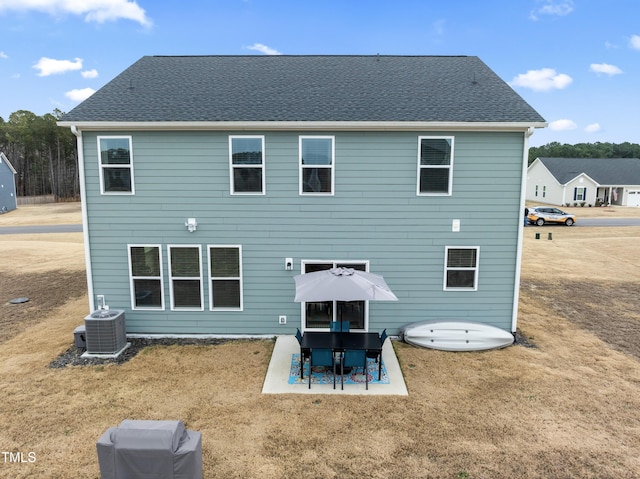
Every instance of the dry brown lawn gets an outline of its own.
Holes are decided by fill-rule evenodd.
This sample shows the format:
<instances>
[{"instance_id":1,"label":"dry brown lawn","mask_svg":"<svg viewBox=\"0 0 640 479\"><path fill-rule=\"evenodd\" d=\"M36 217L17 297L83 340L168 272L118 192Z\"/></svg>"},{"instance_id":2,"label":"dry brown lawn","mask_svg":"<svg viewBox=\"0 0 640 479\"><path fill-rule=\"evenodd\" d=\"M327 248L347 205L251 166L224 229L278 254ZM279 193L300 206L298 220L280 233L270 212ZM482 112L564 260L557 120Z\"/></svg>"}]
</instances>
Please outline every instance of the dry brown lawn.
<instances>
[{"instance_id":1,"label":"dry brown lawn","mask_svg":"<svg viewBox=\"0 0 640 479\"><path fill-rule=\"evenodd\" d=\"M73 344L72 331L87 313L82 234L0 236L0 322L4 336L0 337L0 452L0 478L99 478L95 443L103 431L125 419L182 419L189 428L202 432L205 478L558 478L640 478L640 228L526 228L519 329L536 347L513 346L502 350L474 353L447 353L394 343L409 390L409 397L297 395L261 395L261 390L273 346L272 341L236 341L214 346L150 347L122 365L49 368L49 363ZM22 305L4 304L14 296L29 296L31 301ZM553 231L553 240L534 240L535 231ZM8 452L24 454L24 463L9 462ZM0 226L4 225L11 214L0 216Z\"/></svg>"}]
</instances>

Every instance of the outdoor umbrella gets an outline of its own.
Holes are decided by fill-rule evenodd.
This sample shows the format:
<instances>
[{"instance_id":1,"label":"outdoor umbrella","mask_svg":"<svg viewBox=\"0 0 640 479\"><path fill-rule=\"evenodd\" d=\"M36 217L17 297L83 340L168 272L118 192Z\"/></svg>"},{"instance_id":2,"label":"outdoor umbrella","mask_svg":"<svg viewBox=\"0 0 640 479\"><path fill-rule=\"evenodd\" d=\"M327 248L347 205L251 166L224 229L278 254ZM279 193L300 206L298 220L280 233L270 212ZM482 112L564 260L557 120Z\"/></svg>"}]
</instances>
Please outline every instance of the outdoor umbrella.
<instances>
[{"instance_id":1,"label":"outdoor umbrella","mask_svg":"<svg viewBox=\"0 0 640 479\"><path fill-rule=\"evenodd\" d=\"M293 276L297 287L294 302L350 301L362 301L367 300L390 301L398 300L385 281L382 276L350 268L343 268L342 267Z\"/></svg>"}]
</instances>

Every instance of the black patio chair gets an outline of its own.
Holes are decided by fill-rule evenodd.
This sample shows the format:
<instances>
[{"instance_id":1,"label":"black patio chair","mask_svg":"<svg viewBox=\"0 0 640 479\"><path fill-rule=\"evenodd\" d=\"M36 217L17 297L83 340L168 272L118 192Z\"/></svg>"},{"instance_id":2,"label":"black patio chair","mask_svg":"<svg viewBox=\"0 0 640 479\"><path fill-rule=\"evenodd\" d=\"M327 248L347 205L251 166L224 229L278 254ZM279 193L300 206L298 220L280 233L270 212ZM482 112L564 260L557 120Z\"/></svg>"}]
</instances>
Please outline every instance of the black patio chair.
<instances>
[{"instance_id":1,"label":"black patio chair","mask_svg":"<svg viewBox=\"0 0 640 479\"><path fill-rule=\"evenodd\" d=\"M332 367L333 371L333 387L335 390L336 384L336 364L334 358L334 354L332 349L325 349L319 348L317 349L313 349L310 351L309 360L310 371L309 372L308 379L309 389L311 388L312 368L316 366Z\"/></svg>"},{"instance_id":2,"label":"black patio chair","mask_svg":"<svg viewBox=\"0 0 640 479\"><path fill-rule=\"evenodd\" d=\"M380 335L380 344L381 342L380 349L381 347L380 352L368 351L367 352L367 357L375 359L378 365L381 360L382 352L382 348L388 336L385 328L381 334Z\"/></svg>"},{"instance_id":3,"label":"black patio chair","mask_svg":"<svg viewBox=\"0 0 640 479\"><path fill-rule=\"evenodd\" d=\"M331 321L330 324L330 331L333 332L349 332L350 330L350 322L348 321Z\"/></svg>"},{"instance_id":4,"label":"black patio chair","mask_svg":"<svg viewBox=\"0 0 640 479\"><path fill-rule=\"evenodd\" d=\"M304 365L305 361L309 358L309 354L301 349L300 350L300 363L301 379L304 379L303 375L304 369ZM302 342L302 334L299 329L300 328L297 328L295 336L300 346L301 346Z\"/></svg>"},{"instance_id":5,"label":"black patio chair","mask_svg":"<svg viewBox=\"0 0 640 479\"><path fill-rule=\"evenodd\" d=\"M348 349L343 352L341 360L341 389L344 389L344 368L355 368L362 367L364 372L365 378L366 388L368 391L368 380L367 357L365 350L350 350Z\"/></svg>"}]
</instances>

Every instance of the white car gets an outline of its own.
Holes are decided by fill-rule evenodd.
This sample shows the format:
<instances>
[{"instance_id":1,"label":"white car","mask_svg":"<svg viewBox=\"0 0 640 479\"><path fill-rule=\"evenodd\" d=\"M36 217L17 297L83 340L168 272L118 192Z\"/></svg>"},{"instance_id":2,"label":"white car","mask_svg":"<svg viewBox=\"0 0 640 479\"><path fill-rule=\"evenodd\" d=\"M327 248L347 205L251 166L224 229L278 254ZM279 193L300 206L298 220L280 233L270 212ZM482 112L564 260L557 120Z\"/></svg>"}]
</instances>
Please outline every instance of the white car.
<instances>
[{"instance_id":1,"label":"white car","mask_svg":"<svg viewBox=\"0 0 640 479\"><path fill-rule=\"evenodd\" d=\"M557 208L540 206L530 208L527 217L530 224L534 225L542 226L547 223L565 224L567 226L572 226L576 220L576 216L565 212Z\"/></svg>"}]
</instances>

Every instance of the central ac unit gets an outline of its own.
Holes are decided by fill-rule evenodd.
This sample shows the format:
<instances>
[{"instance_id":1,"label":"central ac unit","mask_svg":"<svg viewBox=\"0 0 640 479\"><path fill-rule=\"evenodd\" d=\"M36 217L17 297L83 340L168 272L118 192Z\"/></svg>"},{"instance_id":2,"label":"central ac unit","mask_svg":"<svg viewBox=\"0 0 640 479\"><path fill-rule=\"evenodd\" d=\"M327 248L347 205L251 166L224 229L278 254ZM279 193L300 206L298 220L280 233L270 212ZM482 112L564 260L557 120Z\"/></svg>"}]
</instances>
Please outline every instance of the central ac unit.
<instances>
[{"instance_id":1,"label":"central ac unit","mask_svg":"<svg viewBox=\"0 0 640 479\"><path fill-rule=\"evenodd\" d=\"M127 344L126 337L125 315L123 310L105 310L96 311L85 317L86 347L86 352L90 354L116 354L125 348Z\"/></svg>"}]
</instances>

